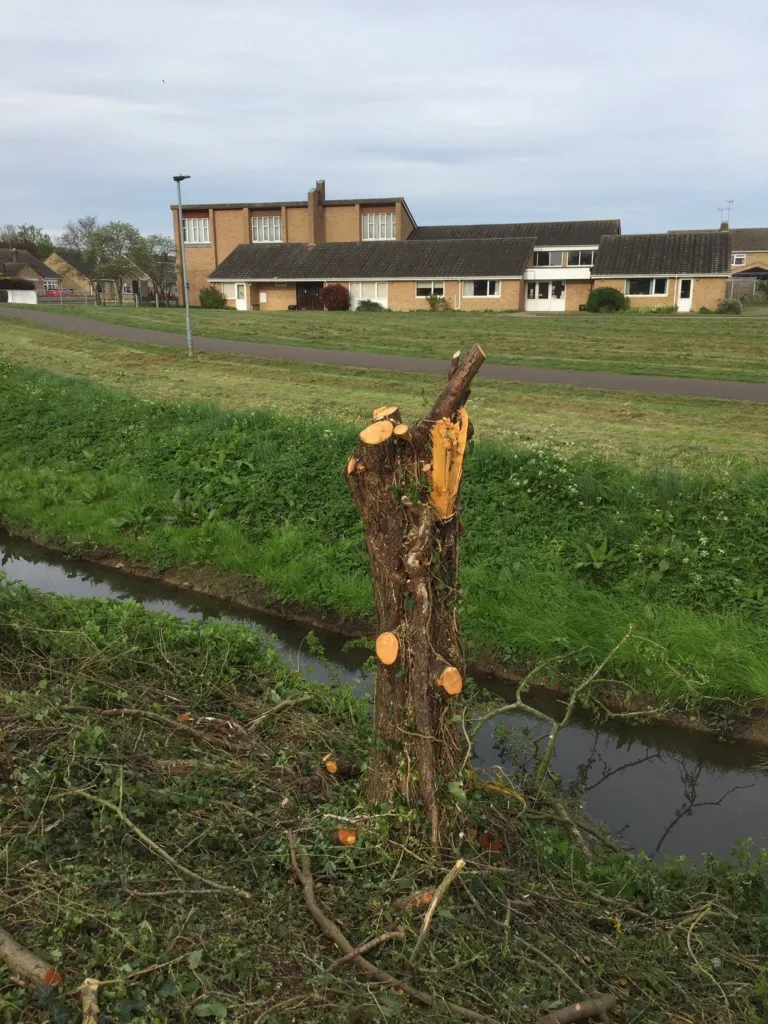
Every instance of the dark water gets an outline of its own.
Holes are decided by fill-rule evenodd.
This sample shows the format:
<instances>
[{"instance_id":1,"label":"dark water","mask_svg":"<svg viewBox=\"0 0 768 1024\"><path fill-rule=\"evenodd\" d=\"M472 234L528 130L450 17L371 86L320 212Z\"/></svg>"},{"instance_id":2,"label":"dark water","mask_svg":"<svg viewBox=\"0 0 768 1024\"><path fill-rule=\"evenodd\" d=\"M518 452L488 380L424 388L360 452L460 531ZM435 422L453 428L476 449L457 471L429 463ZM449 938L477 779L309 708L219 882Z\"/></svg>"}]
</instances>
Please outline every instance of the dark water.
<instances>
[{"instance_id":1,"label":"dark water","mask_svg":"<svg viewBox=\"0 0 768 1024\"><path fill-rule=\"evenodd\" d=\"M750 838L760 846L768 845L768 771L759 768L759 758L747 748L663 726L635 726L609 722L598 727L583 716L560 734L554 767L580 796L591 819L602 821L626 845L654 856L683 855L698 859L704 852L727 858L734 842ZM226 617L272 633L287 663L318 680L332 682L327 669L301 645L309 627L274 616L244 612L236 606L154 582L140 581L115 570L64 558L29 543L12 539L0 530L0 565L6 577L45 591L78 597L100 596L140 601L149 610L164 611L182 618ZM519 737L527 725L535 736L546 736L545 723L519 715L489 723L477 738L475 763L479 768L508 763L508 752L494 740L494 727L502 720ZM360 667L368 655L364 650L342 651L343 641L333 633L315 630L337 675L359 692L371 686ZM510 686L491 678L475 675L477 681L504 699L514 699Z\"/></svg>"}]
</instances>

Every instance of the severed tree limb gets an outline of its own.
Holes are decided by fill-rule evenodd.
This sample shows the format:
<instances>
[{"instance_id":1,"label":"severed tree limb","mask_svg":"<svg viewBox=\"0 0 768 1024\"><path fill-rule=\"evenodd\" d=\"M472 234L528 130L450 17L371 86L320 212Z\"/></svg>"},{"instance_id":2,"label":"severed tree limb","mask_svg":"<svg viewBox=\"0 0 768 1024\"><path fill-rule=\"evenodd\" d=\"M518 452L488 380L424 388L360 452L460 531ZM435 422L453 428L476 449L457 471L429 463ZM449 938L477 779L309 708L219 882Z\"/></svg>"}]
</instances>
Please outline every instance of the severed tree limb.
<instances>
[{"instance_id":1,"label":"severed tree limb","mask_svg":"<svg viewBox=\"0 0 768 1024\"><path fill-rule=\"evenodd\" d=\"M0 927L0 955L6 962L11 973L37 985L59 986L62 982L62 977L56 968L17 942L9 932Z\"/></svg>"},{"instance_id":2,"label":"severed tree limb","mask_svg":"<svg viewBox=\"0 0 768 1024\"><path fill-rule=\"evenodd\" d=\"M100 983L98 979L92 978L86 978L80 987L82 1011L82 1024L98 1024L99 1015L98 994Z\"/></svg>"},{"instance_id":3,"label":"severed tree limb","mask_svg":"<svg viewBox=\"0 0 768 1024\"><path fill-rule=\"evenodd\" d=\"M292 698L281 701L268 709L255 719L248 723L246 731L251 732L259 726L268 718L287 709L307 702L312 699L312 694L306 694L297 698Z\"/></svg>"},{"instance_id":4,"label":"severed tree limb","mask_svg":"<svg viewBox=\"0 0 768 1024\"><path fill-rule=\"evenodd\" d=\"M180 863L142 830L128 817L122 809L112 802L80 789L73 789L58 793L60 797L79 796L91 802L105 807L117 816L150 850L163 859L178 871L187 876L203 882L207 886L223 892L233 893L245 899L252 899L251 894L246 891L208 879Z\"/></svg>"},{"instance_id":5,"label":"severed tree limb","mask_svg":"<svg viewBox=\"0 0 768 1024\"><path fill-rule=\"evenodd\" d=\"M606 1013L617 1005L618 999L614 994L606 994L575 1003L555 1011L540 1019L538 1024L567 1024L595 1018L607 1021Z\"/></svg>"},{"instance_id":6,"label":"severed tree limb","mask_svg":"<svg viewBox=\"0 0 768 1024\"><path fill-rule=\"evenodd\" d=\"M452 883L465 867L464 859L459 859L450 870L436 889L423 920L421 929L410 959L411 964L415 963L424 943L434 915L443 897Z\"/></svg>"},{"instance_id":7,"label":"severed tree limb","mask_svg":"<svg viewBox=\"0 0 768 1024\"><path fill-rule=\"evenodd\" d=\"M453 419L458 409L464 405L468 397L470 385L486 358L483 349L476 344L463 361L454 366L457 356L452 359L450 366L452 371L443 390L424 419L420 422L413 432L415 437L421 438L430 430L432 426L444 417Z\"/></svg>"},{"instance_id":8,"label":"severed tree limb","mask_svg":"<svg viewBox=\"0 0 768 1024\"><path fill-rule=\"evenodd\" d=\"M324 935L338 946L341 951L350 957L359 969L370 977L390 987L401 990L427 1006L445 1007L448 1011L465 1019L483 1024L497 1024L494 1018L450 1002L414 988L385 971L379 969L357 952L335 923L323 911L318 904L314 892L314 883L309 855L301 852L301 866L297 858L295 836L290 830L288 836L292 869L302 888L305 902L313 918Z\"/></svg>"},{"instance_id":9,"label":"severed tree limb","mask_svg":"<svg viewBox=\"0 0 768 1024\"><path fill-rule=\"evenodd\" d=\"M352 952L345 955L338 959L328 967L327 973L331 973L338 968L352 960L387 941L394 939L403 939L406 933L402 927L395 931L383 933L377 937L371 939L354 948Z\"/></svg>"}]
</instances>

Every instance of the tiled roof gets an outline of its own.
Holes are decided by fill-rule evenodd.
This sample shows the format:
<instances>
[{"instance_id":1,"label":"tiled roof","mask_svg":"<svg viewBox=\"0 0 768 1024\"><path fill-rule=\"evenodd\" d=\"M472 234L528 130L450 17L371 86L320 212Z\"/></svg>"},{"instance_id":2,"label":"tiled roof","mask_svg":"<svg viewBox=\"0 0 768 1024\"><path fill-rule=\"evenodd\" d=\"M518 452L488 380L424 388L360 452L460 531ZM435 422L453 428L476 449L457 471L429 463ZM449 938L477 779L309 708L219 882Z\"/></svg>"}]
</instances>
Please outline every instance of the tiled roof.
<instances>
[{"instance_id":1,"label":"tiled roof","mask_svg":"<svg viewBox=\"0 0 768 1024\"><path fill-rule=\"evenodd\" d=\"M682 232L659 234L605 236L601 241L596 257L593 272L595 278L616 275L622 276L660 274L697 274L728 275L730 268L730 237L728 232L713 231L709 232Z\"/></svg>"},{"instance_id":2,"label":"tiled roof","mask_svg":"<svg viewBox=\"0 0 768 1024\"><path fill-rule=\"evenodd\" d=\"M55 247L53 255L59 256L71 266L75 270L84 276L89 277L93 271L93 264L86 260L77 250L64 247Z\"/></svg>"},{"instance_id":3,"label":"tiled roof","mask_svg":"<svg viewBox=\"0 0 768 1024\"><path fill-rule=\"evenodd\" d=\"M553 245L598 245L602 236L620 234L620 220L601 220L595 221L537 222L526 223L432 226L416 227L408 240L427 240L534 237L536 246Z\"/></svg>"},{"instance_id":4,"label":"tiled roof","mask_svg":"<svg viewBox=\"0 0 768 1024\"><path fill-rule=\"evenodd\" d=\"M21 268L26 267L36 272L41 278L48 279L58 278L59 275L50 268L43 262L26 250L22 249L4 248L0 250L0 261L7 267L12 265L17 268L16 275Z\"/></svg>"},{"instance_id":5,"label":"tiled roof","mask_svg":"<svg viewBox=\"0 0 768 1024\"><path fill-rule=\"evenodd\" d=\"M737 228L730 231L732 242L732 250L739 252L759 251L768 252L768 228Z\"/></svg>"},{"instance_id":6,"label":"tiled roof","mask_svg":"<svg viewBox=\"0 0 768 1024\"><path fill-rule=\"evenodd\" d=\"M534 246L534 238L480 239L466 241L396 241L308 244L246 244L238 246L208 277L214 281L320 280L465 278L520 277L528 263Z\"/></svg>"}]
</instances>

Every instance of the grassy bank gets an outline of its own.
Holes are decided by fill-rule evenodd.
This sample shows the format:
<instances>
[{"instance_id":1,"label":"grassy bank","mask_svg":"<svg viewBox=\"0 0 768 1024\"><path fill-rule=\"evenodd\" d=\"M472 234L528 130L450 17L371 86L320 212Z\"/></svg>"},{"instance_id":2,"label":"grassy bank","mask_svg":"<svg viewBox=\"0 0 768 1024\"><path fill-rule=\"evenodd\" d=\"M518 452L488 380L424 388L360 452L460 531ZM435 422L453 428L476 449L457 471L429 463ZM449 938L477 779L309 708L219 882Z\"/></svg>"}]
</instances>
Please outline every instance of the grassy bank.
<instances>
[{"instance_id":1,"label":"grassy bank","mask_svg":"<svg viewBox=\"0 0 768 1024\"><path fill-rule=\"evenodd\" d=\"M448 358L455 349L468 350L474 342L481 341L492 362L626 373L729 379L760 382L768 380L768 334L765 319L710 316L611 316L513 317L489 313L383 313L244 313L195 309L193 320L196 335L310 347ZM111 323L184 333L184 309L62 306L51 310Z\"/></svg>"},{"instance_id":2,"label":"grassy bank","mask_svg":"<svg viewBox=\"0 0 768 1024\"><path fill-rule=\"evenodd\" d=\"M629 621L638 624L638 641L622 649L614 669L655 701L673 699L690 707L724 699L764 701L768 695L768 596L764 591L768 525L768 475L763 471L722 473L718 477L631 469L583 455L568 459L535 443L511 448L483 442L475 446L466 468L463 621L472 654L489 654L519 666L570 653L573 671L603 656L624 633ZM0 520L32 526L44 536L66 539L74 547L108 546L159 567L203 564L258 578L280 599L370 617L373 610L361 526L339 474L357 435L334 421L289 419L270 412L231 413L208 407L151 402L95 384L6 365L0 378L0 437L5 469L0 481Z\"/></svg>"},{"instance_id":3,"label":"grassy bank","mask_svg":"<svg viewBox=\"0 0 768 1024\"><path fill-rule=\"evenodd\" d=\"M441 383L437 377L271 361L200 353L191 361L184 352L116 341L5 319L0 320L3 358L17 364L95 380L153 400L206 402L230 409L268 409L292 416L324 416L350 426L366 422L372 408L395 401L408 419L420 414ZM510 384L481 380L474 383L470 407L478 438L517 444L530 440L557 447L564 453L587 451L627 465L699 468L718 473L745 464L766 463L765 404L610 392L561 387Z\"/></svg>"},{"instance_id":4,"label":"grassy bank","mask_svg":"<svg viewBox=\"0 0 768 1024\"><path fill-rule=\"evenodd\" d=\"M474 790L455 814L440 852L428 847L419 813L397 806L368 807L360 800L371 743L367 705L342 688L323 688L286 669L260 635L230 623L181 623L128 602L70 600L0 584L0 679L2 683L0 774L3 868L0 884L0 921L17 939L57 966L63 977L61 989L21 989L0 961L0 1018L14 1024L76 1020L77 987L85 976L103 981L98 1000L105 1020L179 1024L204 1019L273 1024L397 1020L407 1024L454 1020L439 999L449 999L504 1024L533 1024L544 1013L597 991L618 996L615 1023L727 1020L758 1024L768 1012L768 982L762 952L768 939L768 859L740 853L741 871L708 859L700 869L677 860L661 865L596 844L591 863L556 821L498 793ZM317 901L354 945L387 931L402 935L366 954L379 968L439 1001L423 1007L398 988L370 984L348 965L329 970L341 953L314 925L290 868L287 830L310 857ZM467 867L443 899L418 960L410 961L425 910L402 907L414 892L430 892L460 855ZM354 846L337 846L333 836L341 823L356 833ZM346 766L343 775L331 775L323 765L329 753Z\"/></svg>"}]
</instances>

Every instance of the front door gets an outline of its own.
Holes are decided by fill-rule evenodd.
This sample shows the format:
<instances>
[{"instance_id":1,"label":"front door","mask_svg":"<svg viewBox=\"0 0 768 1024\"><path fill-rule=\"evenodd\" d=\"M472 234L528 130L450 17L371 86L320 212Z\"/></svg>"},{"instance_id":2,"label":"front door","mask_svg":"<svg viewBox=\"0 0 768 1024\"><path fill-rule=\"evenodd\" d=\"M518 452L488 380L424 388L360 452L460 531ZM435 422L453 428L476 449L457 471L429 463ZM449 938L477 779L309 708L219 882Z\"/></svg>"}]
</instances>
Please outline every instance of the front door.
<instances>
[{"instance_id":1,"label":"front door","mask_svg":"<svg viewBox=\"0 0 768 1024\"><path fill-rule=\"evenodd\" d=\"M320 296L320 290L323 286L322 282L301 282L297 284L297 306L298 310L320 310L324 309L322 300Z\"/></svg>"},{"instance_id":2,"label":"front door","mask_svg":"<svg viewBox=\"0 0 768 1024\"><path fill-rule=\"evenodd\" d=\"M679 283L678 312L690 312L692 308L693 279L681 279Z\"/></svg>"},{"instance_id":3,"label":"front door","mask_svg":"<svg viewBox=\"0 0 768 1024\"><path fill-rule=\"evenodd\" d=\"M236 309L242 311L247 311L247 298L246 283L236 283L235 288L235 297Z\"/></svg>"},{"instance_id":4,"label":"front door","mask_svg":"<svg viewBox=\"0 0 768 1024\"><path fill-rule=\"evenodd\" d=\"M527 282L525 306L526 311L535 312L565 312L565 305L566 283L562 281L535 280Z\"/></svg>"}]
</instances>

